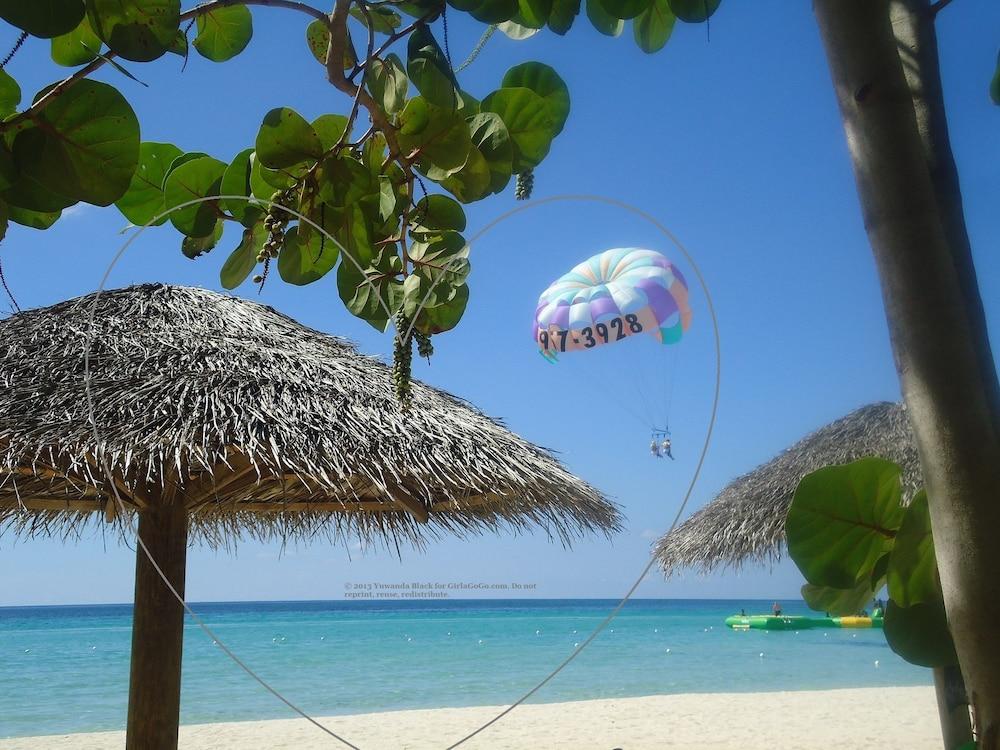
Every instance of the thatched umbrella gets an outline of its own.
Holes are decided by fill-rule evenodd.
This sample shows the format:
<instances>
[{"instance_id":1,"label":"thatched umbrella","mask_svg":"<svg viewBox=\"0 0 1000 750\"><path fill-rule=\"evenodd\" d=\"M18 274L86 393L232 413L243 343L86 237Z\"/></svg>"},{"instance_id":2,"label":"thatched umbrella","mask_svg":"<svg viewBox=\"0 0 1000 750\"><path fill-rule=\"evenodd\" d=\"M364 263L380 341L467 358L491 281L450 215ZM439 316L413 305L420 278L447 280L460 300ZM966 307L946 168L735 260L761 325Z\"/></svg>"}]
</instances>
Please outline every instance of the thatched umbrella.
<instances>
[{"instance_id":1,"label":"thatched umbrella","mask_svg":"<svg viewBox=\"0 0 1000 750\"><path fill-rule=\"evenodd\" d=\"M236 538L355 538L397 549L401 542L419 546L442 535L540 527L565 543L580 534L617 531L621 515L600 493L566 471L548 452L527 442L465 402L436 389L415 382L413 411L404 418L394 397L389 368L379 359L360 355L349 342L307 328L265 306L200 289L147 284L93 295L8 317L0 329L0 529L27 535L77 533L93 518L125 526L112 495L115 486L129 514L138 516L138 533L177 591L183 593L188 537L221 546ZM184 612L140 549L137 563L127 747L145 750L176 747ZM89 354L93 422L89 413L83 354L90 325L94 325Z\"/></svg>"},{"instance_id":2,"label":"thatched umbrella","mask_svg":"<svg viewBox=\"0 0 1000 750\"><path fill-rule=\"evenodd\" d=\"M917 450L905 407L902 403L880 402L865 406L815 431L768 462L731 482L716 498L655 544L655 554L665 574L669 576L681 568L692 567L706 573L718 568L738 568L747 563L777 562L784 551L784 524L795 490L803 476L825 466L846 463L868 456L876 456L893 461L902 468L903 502L908 502L923 484ZM940 720L945 737L972 738L972 733L963 677L958 667L934 667L933 672Z\"/></svg>"},{"instance_id":3,"label":"thatched umbrella","mask_svg":"<svg viewBox=\"0 0 1000 750\"><path fill-rule=\"evenodd\" d=\"M780 560L784 547L784 524L796 487L803 476L825 466L846 463L868 456L878 456L898 463L902 468L904 497L910 497L922 484L918 455L905 408L901 403L881 402L865 406L815 431L768 462L732 481L708 504L655 544L655 553L664 572L669 575L680 568L692 567L706 573L718 567L740 568L745 562L764 563Z\"/></svg>"}]
</instances>

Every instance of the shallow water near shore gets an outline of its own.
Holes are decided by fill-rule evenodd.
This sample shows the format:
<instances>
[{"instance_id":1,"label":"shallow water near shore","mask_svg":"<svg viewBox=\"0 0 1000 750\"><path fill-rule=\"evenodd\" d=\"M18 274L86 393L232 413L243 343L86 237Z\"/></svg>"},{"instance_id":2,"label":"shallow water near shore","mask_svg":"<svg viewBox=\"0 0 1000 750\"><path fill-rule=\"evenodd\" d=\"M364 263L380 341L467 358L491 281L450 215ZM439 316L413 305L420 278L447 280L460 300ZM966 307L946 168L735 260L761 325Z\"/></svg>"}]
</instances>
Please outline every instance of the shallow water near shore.
<instances>
[{"instance_id":1,"label":"shallow water near shore","mask_svg":"<svg viewBox=\"0 0 1000 750\"><path fill-rule=\"evenodd\" d=\"M326 716L404 709L508 704L532 687L573 650L617 603L611 600L481 600L212 603L192 605L234 652L308 713ZM881 630L729 631L723 619L744 607L748 613L769 611L770 601L734 600L636 600L629 603L606 631L533 699L534 703L681 693L779 691L931 684L930 671L907 664L890 652ZM131 627L130 605L0 608L0 697L0 737L9 737L122 729L125 721ZM233 664L194 623L186 628L182 723L201 723L290 717L290 712ZM786 614L811 614L803 603L784 602Z\"/></svg>"}]
</instances>

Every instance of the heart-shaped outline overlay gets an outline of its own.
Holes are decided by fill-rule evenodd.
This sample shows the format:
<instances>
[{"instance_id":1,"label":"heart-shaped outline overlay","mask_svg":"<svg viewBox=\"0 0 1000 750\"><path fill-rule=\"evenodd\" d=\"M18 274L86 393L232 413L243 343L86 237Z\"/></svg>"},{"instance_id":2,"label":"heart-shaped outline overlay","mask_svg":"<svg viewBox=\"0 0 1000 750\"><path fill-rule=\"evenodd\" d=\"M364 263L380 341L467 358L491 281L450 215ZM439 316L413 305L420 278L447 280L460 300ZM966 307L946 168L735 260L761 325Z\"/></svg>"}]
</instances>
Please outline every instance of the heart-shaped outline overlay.
<instances>
[{"instance_id":1,"label":"heart-shaped outline overlay","mask_svg":"<svg viewBox=\"0 0 1000 750\"><path fill-rule=\"evenodd\" d=\"M713 331L715 348L715 379L711 412L704 442L689 485L666 534L674 530L689 500L698 479L710 446L717 416L721 379L721 342L715 308L707 284L691 254L669 229L647 213L622 201L602 196L579 194L563 194L529 202L508 211L483 226L462 250L467 249L498 224L519 213L551 203L573 201L607 204L632 213L653 225L680 251L695 274L705 296ZM228 200L243 200L256 205L280 209L313 227L327 238L365 275L362 266L339 242L322 227L297 211L271 201L237 195L213 195L187 201L158 214L129 237L113 257L98 286L88 313L88 325L84 343L84 377L87 408L96 443L100 442L91 390L90 351L94 331L93 324L97 304L114 267L131 244L149 228L174 211L209 201ZM362 749L335 733L293 703L261 677L232 651L192 609L171 583L135 529L115 483L110 484L120 517L126 518L139 546L168 589L195 623L231 660L264 688L293 711L325 733L353 750ZM546 685L582 652L613 620L629 600L657 561L653 553L639 575L619 602L582 642L540 682L493 718L445 749L453 750L499 721ZM395 335L401 342L411 335L416 318L430 297L436 284L458 258L457 256L442 267L413 316L408 329L404 333L397 330ZM106 457L101 456L101 467L107 476L111 474ZM379 295L379 301L390 320L395 316ZM365 276L366 282L375 289L373 282Z\"/></svg>"}]
</instances>

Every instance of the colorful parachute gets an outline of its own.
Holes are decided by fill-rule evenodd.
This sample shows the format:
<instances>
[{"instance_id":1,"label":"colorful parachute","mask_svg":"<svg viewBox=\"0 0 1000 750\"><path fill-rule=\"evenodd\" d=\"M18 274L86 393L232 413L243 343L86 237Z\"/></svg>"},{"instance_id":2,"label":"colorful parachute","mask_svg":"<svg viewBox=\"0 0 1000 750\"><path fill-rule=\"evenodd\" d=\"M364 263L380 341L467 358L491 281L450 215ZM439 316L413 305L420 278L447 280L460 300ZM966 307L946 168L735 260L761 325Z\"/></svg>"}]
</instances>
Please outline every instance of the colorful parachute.
<instances>
[{"instance_id":1,"label":"colorful parachute","mask_svg":"<svg viewBox=\"0 0 1000 750\"><path fill-rule=\"evenodd\" d=\"M679 270L662 255L650 250L635 248L618 248L595 255L555 281L540 296L535 315L534 336L542 355L553 362L561 352L588 349L613 343L638 334L650 335L662 344L675 344L689 328L691 320L687 284Z\"/></svg>"}]
</instances>

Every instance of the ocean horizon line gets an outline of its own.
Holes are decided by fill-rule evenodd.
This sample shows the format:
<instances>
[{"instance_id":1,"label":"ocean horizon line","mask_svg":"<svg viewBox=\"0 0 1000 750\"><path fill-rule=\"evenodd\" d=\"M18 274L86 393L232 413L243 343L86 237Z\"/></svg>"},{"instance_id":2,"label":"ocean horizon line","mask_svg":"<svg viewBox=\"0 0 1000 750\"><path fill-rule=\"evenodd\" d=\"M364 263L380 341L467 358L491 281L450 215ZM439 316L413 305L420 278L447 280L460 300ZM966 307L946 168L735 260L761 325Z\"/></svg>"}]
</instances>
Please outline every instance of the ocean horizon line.
<instances>
[{"instance_id":1,"label":"ocean horizon line","mask_svg":"<svg viewBox=\"0 0 1000 750\"><path fill-rule=\"evenodd\" d=\"M389 603L413 605L420 603L433 603L445 606L449 603L476 602L522 602L536 604L547 602L608 602L617 605L622 597L593 596L541 597L502 597L490 596L468 597L450 597L442 599L401 599L388 597L382 598L377 597L362 599L246 599L184 600L189 606L240 605L344 604L359 607L373 603ZM760 597L636 597L629 597L629 602L771 602L777 600L787 602L804 602L800 597L782 596ZM70 603L20 604L0 604L0 610L112 607L133 608L133 602L74 602Z\"/></svg>"}]
</instances>

